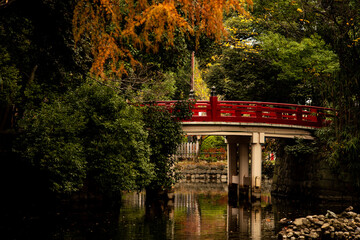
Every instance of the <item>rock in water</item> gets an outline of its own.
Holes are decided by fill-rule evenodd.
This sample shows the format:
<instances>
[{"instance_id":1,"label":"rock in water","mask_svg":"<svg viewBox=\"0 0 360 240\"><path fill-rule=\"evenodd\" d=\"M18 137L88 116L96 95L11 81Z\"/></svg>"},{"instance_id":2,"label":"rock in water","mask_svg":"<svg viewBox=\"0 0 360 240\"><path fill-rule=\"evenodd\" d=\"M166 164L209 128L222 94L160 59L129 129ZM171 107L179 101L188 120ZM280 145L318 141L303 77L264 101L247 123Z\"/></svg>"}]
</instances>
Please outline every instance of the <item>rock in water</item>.
<instances>
[{"instance_id":1,"label":"rock in water","mask_svg":"<svg viewBox=\"0 0 360 240\"><path fill-rule=\"evenodd\" d=\"M298 218L291 222L291 220L285 218L279 221L283 223L288 222L284 227L278 234L278 239L346 239L360 239L360 215L352 211L353 207L349 206L344 212L340 214L336 214L328 209L326 216L320 215L309 216L302 218Z\"/></svg>"},{"instance_id":2,"label":"rock in water","mask_svg":"<svg viewBox=\"0 0 360 240\"><path fill-rule=\"evenodd\" d=\"M353 210L353 208L354 207L350 206L344 210L347 212L349 212Z\"/></svg>"},{"instance_id":3,"label":"rock in water","mask_svg":"<svg viewBox=\"0 0 360 240\"><path fill-rule=\"evenodd\" d=\"M298 227L303 225L303 219L306 219L304 218L298 218L294 220L293 224Z\"/></svg>"},{"instance_id":4,"label":"rock in water","mask_svg":"<svg viewBox=\"0 0 360 240\"><path fill-rule=\"evenodd\" d=\"M327 210L327 212L326 217L329 218L337 218L337 215L333 212L329 210Z\"/></svg>"}]
</instances>

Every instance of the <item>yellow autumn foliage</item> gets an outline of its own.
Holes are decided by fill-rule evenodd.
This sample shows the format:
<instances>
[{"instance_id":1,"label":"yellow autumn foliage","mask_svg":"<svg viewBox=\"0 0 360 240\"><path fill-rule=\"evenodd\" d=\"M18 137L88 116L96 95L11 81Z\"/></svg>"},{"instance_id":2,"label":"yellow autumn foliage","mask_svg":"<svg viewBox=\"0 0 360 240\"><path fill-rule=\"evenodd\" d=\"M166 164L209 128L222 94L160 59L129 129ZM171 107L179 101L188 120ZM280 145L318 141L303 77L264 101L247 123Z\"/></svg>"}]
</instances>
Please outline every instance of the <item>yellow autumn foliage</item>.
<instances>
[{"instance_id":1,"label":"yellow autumn foliage","mask_svg":"<svg viewBox=\"0 0 360 240\"><path fill-rule=\"evenodd\" d=\"M194 82L194 92L197 100L209 100L210 96L210 90L205 82L202 77L202 71L199 69L198 64L195 60Z\"/></svg>"}]
</instances>

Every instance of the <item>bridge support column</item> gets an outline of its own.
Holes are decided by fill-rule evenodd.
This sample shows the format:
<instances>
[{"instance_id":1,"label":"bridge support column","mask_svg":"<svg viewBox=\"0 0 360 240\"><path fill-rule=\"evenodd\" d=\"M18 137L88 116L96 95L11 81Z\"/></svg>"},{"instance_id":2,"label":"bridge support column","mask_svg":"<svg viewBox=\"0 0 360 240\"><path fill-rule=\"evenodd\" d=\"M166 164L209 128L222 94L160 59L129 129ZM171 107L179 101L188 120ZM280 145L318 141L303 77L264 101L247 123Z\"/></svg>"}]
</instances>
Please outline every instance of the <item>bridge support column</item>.
<instances>
[{"instance_id":1,"label":"bridge support column","mask_svg":"<svg viewBox=\"0 0 360 240\"><path fill-rule=\"evenodd\" d=\"M229 193L231 197L235 196L238 197L241 191L241 195L247 195L248 191L248 187L250 186L249 173L249 144L250 140L249 137L233 136L227 136L226 141L227 139L227 146L228 152L227 150L228 166L228 183Z\"/></svg>"},{"instance_id":2,"label":"bridge support column","mask_svg":"<svg viewBox=\"0 0 360 240\"><path fill-rule=\"evenodd\" d=\"M248 195L248 187L250 186L249 171L249 139L246 139L246 141L241 142L240 141L238 151L239 149L239 192L243 195Z\"/></svg>"},{"instance_id":3,"label":"bridge support column","mask_svg":"<svg viewBox=\"0 0 360 240\"><path fill-rule=\"evenodd\" d=\"M252 193L252 197L256 198L260 198L261 190L262 167L262 149L261 144L264 143L264 133L262 133L254 132L252 138L251 159L251 181Z\"/></svg>"},{"instance_id":4,"label":"bridge support column","mask_svg":"<svg viewBox=\"0 0 360 240\"><path fill-rule=\"evenodd\" d=\"M237 173L237 146L236 142L232 141L232 139L227 139L227 150L228 170L228 187L229 193L231 198L237 198L238 192L237 188L237 184L239 184L239 177Z\"/></svg>"}]
</instances>

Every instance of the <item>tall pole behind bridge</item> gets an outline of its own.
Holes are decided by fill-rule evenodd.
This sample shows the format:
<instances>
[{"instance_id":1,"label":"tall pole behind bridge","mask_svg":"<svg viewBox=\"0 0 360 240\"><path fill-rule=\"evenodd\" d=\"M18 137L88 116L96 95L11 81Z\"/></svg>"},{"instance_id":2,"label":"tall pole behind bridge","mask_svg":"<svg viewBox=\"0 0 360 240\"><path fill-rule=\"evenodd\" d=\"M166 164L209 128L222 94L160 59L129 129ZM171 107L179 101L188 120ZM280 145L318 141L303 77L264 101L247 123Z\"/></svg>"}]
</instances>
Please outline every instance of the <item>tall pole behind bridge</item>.
<instances>
[{"instance_id":1,"label":"tall pole behind bridge","mask_svg":"<svg viewBox=\"0 0 360 240\"><path fill-rule=\"evenodd\" d=\"M191 80L190 84L191 90L195 91L194 90L194 84L195 68L195 53L196 52L192 51L191 60Z\"/></svg>"}]
</instances>

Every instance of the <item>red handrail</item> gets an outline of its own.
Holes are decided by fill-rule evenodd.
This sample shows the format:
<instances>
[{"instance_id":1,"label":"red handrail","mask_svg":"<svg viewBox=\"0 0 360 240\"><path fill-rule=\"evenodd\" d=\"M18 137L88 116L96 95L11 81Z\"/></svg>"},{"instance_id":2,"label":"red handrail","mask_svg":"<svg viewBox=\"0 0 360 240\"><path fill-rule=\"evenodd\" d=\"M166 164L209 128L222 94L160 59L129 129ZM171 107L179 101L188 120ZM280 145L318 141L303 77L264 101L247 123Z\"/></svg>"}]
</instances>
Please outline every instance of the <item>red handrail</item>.
<instances>
[{"instance_id":1,"label":"red handrail","mask_svg":"<svg viewBox=\"0 0 360 240\"><path fill-rule=\"evenodd\" d=\"M184 120L187 122L233 122L256 123L275 124L283 124L318 128L327 125L329 122L328 118L333 116L333 110L329 108L318 107L314 106L301 105L281 103L263 102L239 101L218 101L217 96L212 96L209 101L197 101L192 109L193 115L190 120ZM156 104L170 108L177 101L158 101Z\"/></svg>"}]
</instances>

